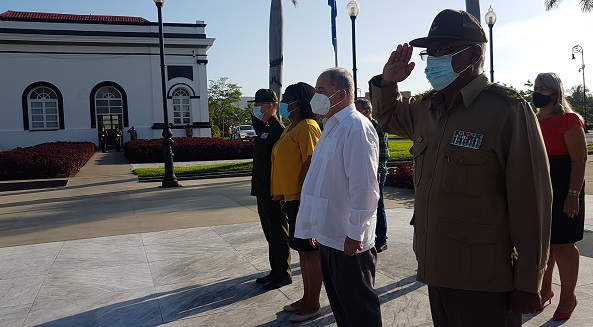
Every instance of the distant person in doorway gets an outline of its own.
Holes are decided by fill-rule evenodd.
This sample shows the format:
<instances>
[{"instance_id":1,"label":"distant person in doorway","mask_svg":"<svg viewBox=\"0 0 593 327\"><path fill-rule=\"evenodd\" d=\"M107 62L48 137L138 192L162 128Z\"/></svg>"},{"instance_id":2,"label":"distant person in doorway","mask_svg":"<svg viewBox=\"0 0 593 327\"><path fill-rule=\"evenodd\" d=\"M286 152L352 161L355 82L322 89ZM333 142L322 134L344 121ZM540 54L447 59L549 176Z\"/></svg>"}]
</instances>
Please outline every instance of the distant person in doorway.
<instances>
[{"instance_id":1,"label":"distant person in doorway","mask_svg":"<svg viewBox=\"0 0 593 327\"><path fill-rule=\"evenodd\" d=\"M99 131L99 141L101 150L103 153L107 152L106 148L107 144L106 145L107 141L108 134L106 130L104 125L102 125Z\"/></svg>"}]
</instances>

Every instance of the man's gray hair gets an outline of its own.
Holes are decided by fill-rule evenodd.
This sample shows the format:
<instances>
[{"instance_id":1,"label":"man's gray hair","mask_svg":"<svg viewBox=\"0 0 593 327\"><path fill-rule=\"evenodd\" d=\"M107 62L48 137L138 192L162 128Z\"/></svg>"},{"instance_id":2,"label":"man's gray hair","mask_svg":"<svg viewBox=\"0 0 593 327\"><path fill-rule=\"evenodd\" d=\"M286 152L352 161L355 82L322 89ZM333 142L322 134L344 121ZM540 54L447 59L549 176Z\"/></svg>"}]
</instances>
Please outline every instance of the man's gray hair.
<instances>
[{"instance_id":1,"label":"man's gray hair","mask_svg":"<svg viewBox=\"0 0 593 327\"><path fill-rule=\"evenodd\" d=\"M477 63L479 67L484 68L485 61L486 55L486 43L478 43L481 49L481 55Z\"/></svg>"},{"instance_id":2,"label":"man's gray hair","mask_svg":"<svg viewBox=\"0 0 593 327\"><path fill-rule=\"evenodd\" d=\"M332 86L336 87L339 90L344 89L346 92L352 104L355 98L354 87L354 82L352 76L349 71L343 68L339 67L334 67L326 70L321 74L327 74L330 80Z\"/></svg>"},{"instance_id":3,"label":"man's gray hair","mask_svg":"<svg viewBox=\"0 0 593 327\"><path fill-rule=\"evenodd\" d=\"M355 105L360 105L362 109L367 110L365 109L372 110L372 105L370 101L368 99L364 98L360 98L354 101Z\"/></svg>"}]
</instances>

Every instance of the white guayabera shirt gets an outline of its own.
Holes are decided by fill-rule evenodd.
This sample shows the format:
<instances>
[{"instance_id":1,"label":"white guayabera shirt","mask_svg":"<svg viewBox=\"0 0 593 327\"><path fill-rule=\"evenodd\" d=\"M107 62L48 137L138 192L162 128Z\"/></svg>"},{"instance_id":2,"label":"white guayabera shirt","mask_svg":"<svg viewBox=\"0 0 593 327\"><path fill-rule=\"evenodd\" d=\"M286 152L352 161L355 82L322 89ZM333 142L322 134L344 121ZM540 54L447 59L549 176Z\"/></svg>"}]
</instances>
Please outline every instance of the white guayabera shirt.
<instances>
[{"instance_id":1,"label":"white guayabera shirt","mask_svg":"<svg viewBox=\"0 0 593 327\"><path fill-rule=\"evenodd\" d=\"M374 246L376 219L376 212L379 195L377 176L379 145L377 133L370 120L358 112L352 103L325 121L323 132L314 150L311 163L302 188L300 207L296 221L295 237L305 239L314 238L325 246L343 251L346 237L362 242L363 247L361 252L368 250Z\"/></svg>"}]
</instances>

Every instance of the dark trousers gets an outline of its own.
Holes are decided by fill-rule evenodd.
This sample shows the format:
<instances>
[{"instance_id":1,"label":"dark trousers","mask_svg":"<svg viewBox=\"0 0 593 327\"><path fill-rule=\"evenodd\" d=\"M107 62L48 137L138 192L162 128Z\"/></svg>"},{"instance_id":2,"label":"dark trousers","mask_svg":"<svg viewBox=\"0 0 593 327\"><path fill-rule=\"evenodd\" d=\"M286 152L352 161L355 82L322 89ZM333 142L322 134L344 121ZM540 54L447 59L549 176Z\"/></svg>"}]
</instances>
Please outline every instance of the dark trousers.
<instances>
[{"instance_id":1,"label":"dark trousers","mask_svg":"<svg viewBox=\"0 0 593 327\"><path fill-rule=\"evenodd\" d=\"M475 326L486 327L508 327L521 326L521 321L522 317L521 313L508 313L509 303L509 292L487 292L462 290L438 287L428 285L429 299L434 327L471 327Z\"/></svg>"},{"instance_id":2,"label":"dark trousers","mask_svg":"<svg viewBox=\"0 0 593 327\"><path fill-rule=\"evenodd\" d=\"M269 259L271 270L273 275L282 278L291 276L290 263L290 251L288 243L288 221L285 215L282 213L279 201L272 201L269 196L257 196L257 206L261 224L264 234L269 246Z\"/></svg>"},{"instance_id":3,"label":"dark trousers","mask_svg":"<svg viewBox=\"0 0 593 327\"><path fill-rule=\"evenodd\" d=\"M283 212L288 218L289 232L289 246L293 249L300 252L309 251L318 251L318 248L313 247L310 243L309 239L302 239L294 237L296 222L296 218L298 213L300 202L299 200L295 200L291 201L281 201L281 208Z\"/></svg>"},{"instance_id":4,"label":"dark trousers","mask_svg":"<svg viewBox=\"0 0 593 327\"><path fill-rule=\"evenodd\" d=\"M102 152L106 152L106 136L100 136L100 147L102 151Z\"/></svg>"},{"instance_id":5,"label":"dark trousers","mask_svg":"<svg viewBox=\"0 0 593 327\"><path fill-rule=\"evenodd\" d=\"M383 169L379 176L379 189L380 197L378 202L377 213L376 229L375 234L376 236L375 241L375 245L377 248L385 244L386 244L387 222L385 208L384 203L383 190L386 180L387 172L387 168L383 168Z\"/></svg>"},{"instance_id":6,"label":"dark trousers","mask_svg":"<svg viewBox=\"0 0 593 327\"><path fill-rule=\"evenodd\" d=\"M337 325L341 327L358 327L363 326L367 327L382 326L379 298L373 288L374 284L377 252L375 248L352 256L345 255L343 251L320 245L320 258L324 285Z\"/></svg>"}]
</instances>

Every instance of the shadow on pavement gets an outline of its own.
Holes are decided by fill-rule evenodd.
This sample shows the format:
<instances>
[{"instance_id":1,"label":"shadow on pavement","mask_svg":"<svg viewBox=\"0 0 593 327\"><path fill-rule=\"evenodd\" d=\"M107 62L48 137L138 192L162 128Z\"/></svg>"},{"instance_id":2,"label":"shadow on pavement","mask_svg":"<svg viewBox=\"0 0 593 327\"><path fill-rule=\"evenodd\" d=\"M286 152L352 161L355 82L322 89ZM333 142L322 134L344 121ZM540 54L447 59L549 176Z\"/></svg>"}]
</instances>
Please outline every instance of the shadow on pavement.
<instances>
[{"instance_id":1,"label":"shadow on pavement","mask_svg":"<svg viewBox=\"0 0 593 327\"><path fill-rule=\"evenodd\" d=\"M252 306L260 306L261 302L248 300L266 293L261 286L254 283L255 278L262 273L258 273L230 279L206 285L195 285L164 292L159 292L135 299L116 303L66 317L43 323L38 325L47 327L62 326L107 325L144 326L159 326L163 324L193 317L222 313L228 313L234 310L239 314L241 309ZM412 292L424 286L415 280L417 276L410 276L376 290L382 305L397 298ZM281 309L276 314L276 320L257 325L258 327L285 326L293 325L287 319L293 314L281 311L282 303L277 303L278 308L271 306L270 311ZM324 326L336 324L330 306L321 307L322 314L319 318L306 322L305 325ZM245 317L246 320L254 317ZM238 322L242 318L236 318Z\"/></svg>"}]
</instances>

